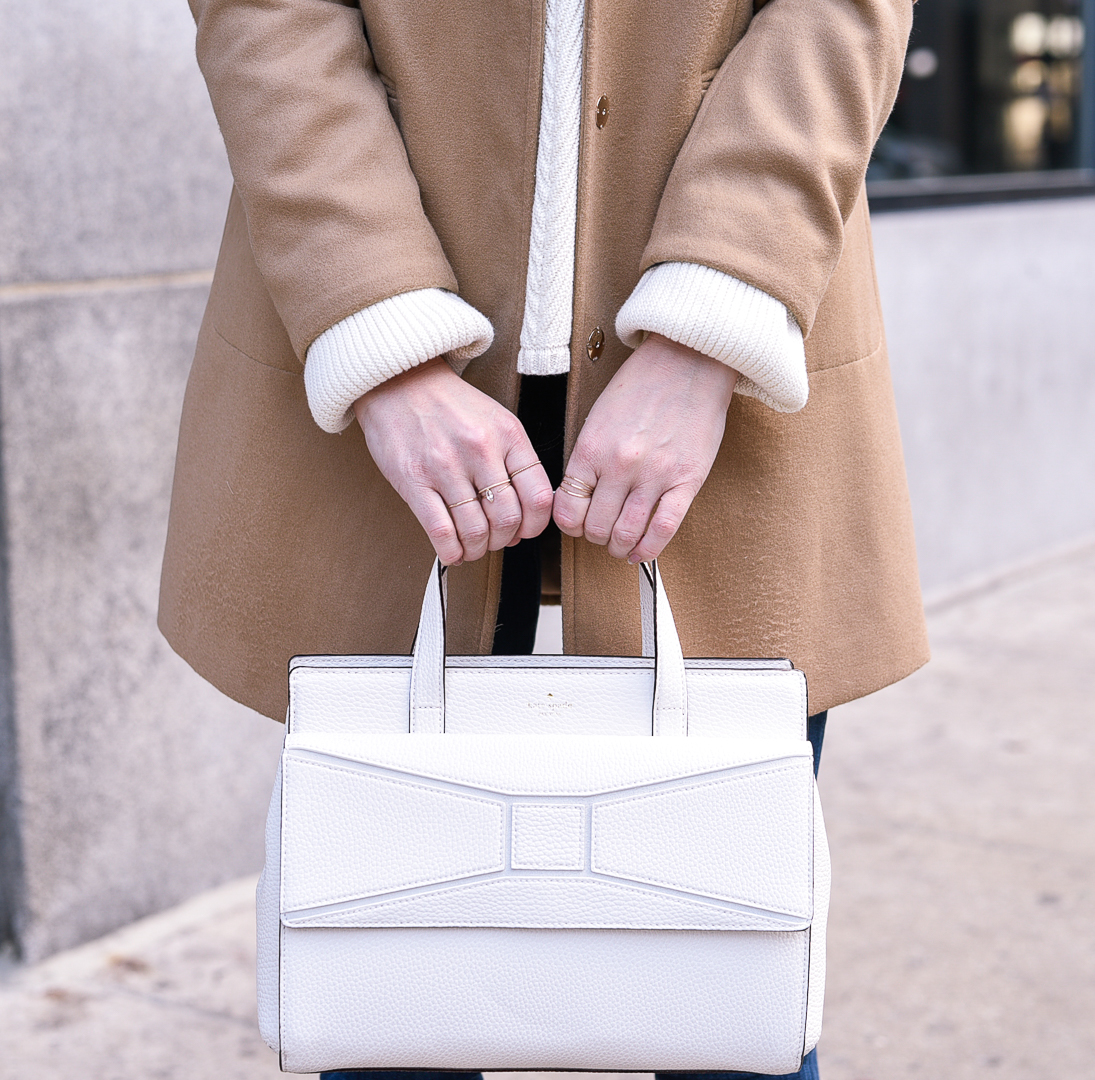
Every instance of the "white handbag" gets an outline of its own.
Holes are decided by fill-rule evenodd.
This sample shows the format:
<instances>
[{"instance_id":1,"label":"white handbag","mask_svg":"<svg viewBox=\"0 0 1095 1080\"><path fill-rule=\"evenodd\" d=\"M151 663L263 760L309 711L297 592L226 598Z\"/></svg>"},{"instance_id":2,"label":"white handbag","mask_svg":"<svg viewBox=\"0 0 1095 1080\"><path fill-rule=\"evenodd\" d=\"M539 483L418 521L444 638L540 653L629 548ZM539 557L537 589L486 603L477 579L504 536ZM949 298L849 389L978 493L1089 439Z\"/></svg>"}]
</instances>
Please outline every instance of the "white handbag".
<instances>
[{"instance_id":1,"label":"white handbag","mask_svg":"<svg viewBox=\"0 0 1095 1080\"><path fill-rule=\"evenodd\" d=\"M805 677L782 660L685 660L655 563L640 573L644 658L556 656L444 657L445 570L436 565L426 594L413 656L312 656L292 661L287 735L268 820L265 868L258 887L259 1002L261 1031L288 1073L346 1069L415 1070L795 1071L820 1034L830 865L806 733Z\"/></svg>"}]
</instances>

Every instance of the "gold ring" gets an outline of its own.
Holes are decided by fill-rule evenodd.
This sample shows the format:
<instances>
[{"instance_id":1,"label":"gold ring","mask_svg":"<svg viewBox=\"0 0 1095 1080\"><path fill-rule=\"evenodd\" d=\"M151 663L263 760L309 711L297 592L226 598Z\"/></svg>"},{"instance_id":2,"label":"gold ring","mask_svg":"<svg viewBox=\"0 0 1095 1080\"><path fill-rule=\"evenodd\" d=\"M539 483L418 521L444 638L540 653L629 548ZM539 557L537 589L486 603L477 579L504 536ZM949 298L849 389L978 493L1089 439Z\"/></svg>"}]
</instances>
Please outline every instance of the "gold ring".
<instances>
[{"instance_id":1,"label":"gold ring","mask_svg":"<svg viewBox=\"0 0 1095 1080\"><path fill-rule=\"evenodd\" d=\"M450 510L470 503L479 501L479 496L477 495L453 504L446 504Z\"/></svg>"},{"instance_id":2,"label":"gold ring","mask_svg":"<svg viewBox=\"0 0 1095 1080\"><path fill-rule=\"evenodd\" d=\"M535 461L509 474L511 479L517 475L541 463L540 459L536 459Z\"/></svg>"},{"instance_id":3,"label":"gold ring","mask_svg":"<svg viewBox=\"0 0 1095 1080\"><path fill-rule=\"evenodd\" d=\"M565 474L559 485L559 489L572 497L583 499L591 499L595 490L594 486L588 484L582 481Z\"/></svg>"},{"instance_id":4,"label":"gold ring","mask_svg":"<svg viewBox=\"0 0 1095 1080\"><path fill-rule=\"evenodd\" d=\"M506 480L479 490L478 495L483 498L488 502L494 502L496 491L504 490L508 486L512 484L511 479Z\"/></svg>"}]
</instances>

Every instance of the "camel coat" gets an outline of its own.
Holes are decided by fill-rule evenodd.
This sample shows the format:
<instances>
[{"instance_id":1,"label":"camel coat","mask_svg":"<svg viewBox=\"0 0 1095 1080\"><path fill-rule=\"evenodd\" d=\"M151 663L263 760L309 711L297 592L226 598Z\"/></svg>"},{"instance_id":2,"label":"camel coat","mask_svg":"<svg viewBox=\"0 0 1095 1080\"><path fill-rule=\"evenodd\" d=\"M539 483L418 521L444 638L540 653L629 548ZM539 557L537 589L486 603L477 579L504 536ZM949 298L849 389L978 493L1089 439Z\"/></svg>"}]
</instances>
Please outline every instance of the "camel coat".
<instances>
[{"instance_id":1,"label":"camel coat","mask_svg":"<svg viewBox=\"0 0 1095 1080\"><path fill-rule=\"evenodd\" d=\"M397 293L430 286L454 290L493 320L495 344L462 371L472 384L514 409L539 120L544 12L542 0L193 0L198 51L236 179L222 246L185 400L161 590L160 626L174 648L225 693L274 718L284 716L287 660L296 653L408 653L433 553L423 531L376 467L356 426L337 436L322 433L309 416L301 373L308 345L334 322ZM686 656L787 656L807 674L811 712L830 708L902 678L927 659L908 497L876 286L863 179L868 157L896 94L911 17L909 0L771 0L755 14L750 0L587 0L573 335L566 431L568 453L588 409L629 352L612 331L615 315L646 268L666 260L708 264L783 301L805 331L811 400L799 414L782 415L749 398L735 398L713 471L661 561ZM565 648L583 654L637 654L640 640L637 571L593 545L564 537L561 574ZM451 573L449 647L452 653L490 652L503 560L495 553ZM599 326L608 339L598 360L590 357L586 339ZM592 122L601 96L610 103L603 128Z\"/></svg>"}]
</instances>

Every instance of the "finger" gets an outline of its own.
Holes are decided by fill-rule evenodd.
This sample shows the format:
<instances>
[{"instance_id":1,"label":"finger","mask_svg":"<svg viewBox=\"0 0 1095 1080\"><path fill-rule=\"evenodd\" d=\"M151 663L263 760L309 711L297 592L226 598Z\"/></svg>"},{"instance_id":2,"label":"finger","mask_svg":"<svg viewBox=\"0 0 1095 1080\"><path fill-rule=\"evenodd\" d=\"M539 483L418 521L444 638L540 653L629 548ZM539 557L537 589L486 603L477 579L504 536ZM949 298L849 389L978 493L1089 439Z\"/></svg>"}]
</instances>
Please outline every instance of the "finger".
<instances>
[{"instance_id":1,"label":"finger","mask_svg":"<svg viewBox=\"0 0 1095 1080\"><path fill-rule=\"evenodd\" d=\"M649 488L636 488L630 492L613 526L608 545L609 554L615 558L626 558L643 538L657 502L654 491Z\"/></svg>"},{"instance_id":2,"label":"finger","mask_svg":"<svg viewBox=\"0 0 1095 1080\"><path fill-rule=\"evenodd\" d=\"M651 517L642 539L627 558L630 563L650 560L658 557L677 531L694 497L695 492L682 487L670 490L662 495Z\"/></svg>"},{"instance_id":3,"label":"finger","mask_svg":"<svg viewBox=\"0 0 1095 1080\"><path fill-rule=\"evenodd\" d=\"M475 495L474 491L459 497L446 500L463 550L463 560L467 562L476 561L487 553L490 534L490 525L477 497L471 502L463 501Z\"/></svg>"},{"instance_id":4,"label":"finger","mask_svg":"<svg viewBox=\"0 0 1095 1080\"><path fill-rule=\"evenodd\" d=\"M576 452L572 455L565 472L564 481L555 492L554 498L553 515L557 525L564 534L574 537L583 536L586 516L592 499L569 490L565 481L569 477L595 491L599 479L591 467L583 463Z\"/></svg>"},{"instance_id":5,"label":"finger","mask_svg":"<svg viewBox=\"0 0 1095 1080\"><path fill-rule=\"evenodd\" d=\"M512 460L507 459L507 467L510 471L513 488L520 502L522 515L521 525L518 534L519 538L528 538L540 535L550 519L554 501L554 494L548 477L542 465L537 464L529 468L516 463L511 469Z\"/></svg>"},{"instance_id":6,"label":"finger","mask_svg":"<svg viewBox=\"0 0 1095 1080\"><path fill-rule=\"evenodd\" d=\"M490 527L490 532L487 545L488 550L500 550L518 535L522 522L522 509L520 501L510 482L505 482L504 488L499 483L490 489L494 494L493 500L482 497L480 505Z\"/></svg>"},{"instance_id":7,"label":"finger","mask_svg":"<svg viewBox=\"0 0 1095 1080\"><path fill-rule=\"evenodd\" d=\"M615 524L631 491L626 484L602 479L594 492L585 517L584 528L584 535L587 540L600 546L608 545Z\"/></svg>"},{"instance_id":8,"label":"finger","mask_svg":"<svg viewBox=\"0 0 1095 1080\"><path fill-rule=\"evenodd\" d=\"M436 491L428 490L410 504L412 510L427 534L438 558L445 566L458 565L464 558L464 551L451 513L444 500Z\"/></svg>"}]
</instances>

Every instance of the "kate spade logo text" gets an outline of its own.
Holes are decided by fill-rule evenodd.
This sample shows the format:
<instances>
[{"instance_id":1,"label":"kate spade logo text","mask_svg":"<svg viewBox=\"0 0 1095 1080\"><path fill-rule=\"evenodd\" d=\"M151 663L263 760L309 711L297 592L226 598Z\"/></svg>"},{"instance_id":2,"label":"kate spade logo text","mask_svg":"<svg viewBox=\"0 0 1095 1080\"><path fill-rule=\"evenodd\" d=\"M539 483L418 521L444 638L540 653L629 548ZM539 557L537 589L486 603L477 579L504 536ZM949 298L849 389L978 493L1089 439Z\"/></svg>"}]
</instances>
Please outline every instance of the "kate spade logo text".
<instances>
[{"instance_id":1,"label":"kate spade logo text","mask_svg":"<svg viewBox=\"0 0 1095 1080\"><path fill-rule=\"evenodd\" d=\"M548 700L531 701L526 704L531 709L543 712L550 712L572 708L574 703L560 699L556 699L554 693L547 693Z\"/></svg>"}]
</instances>

